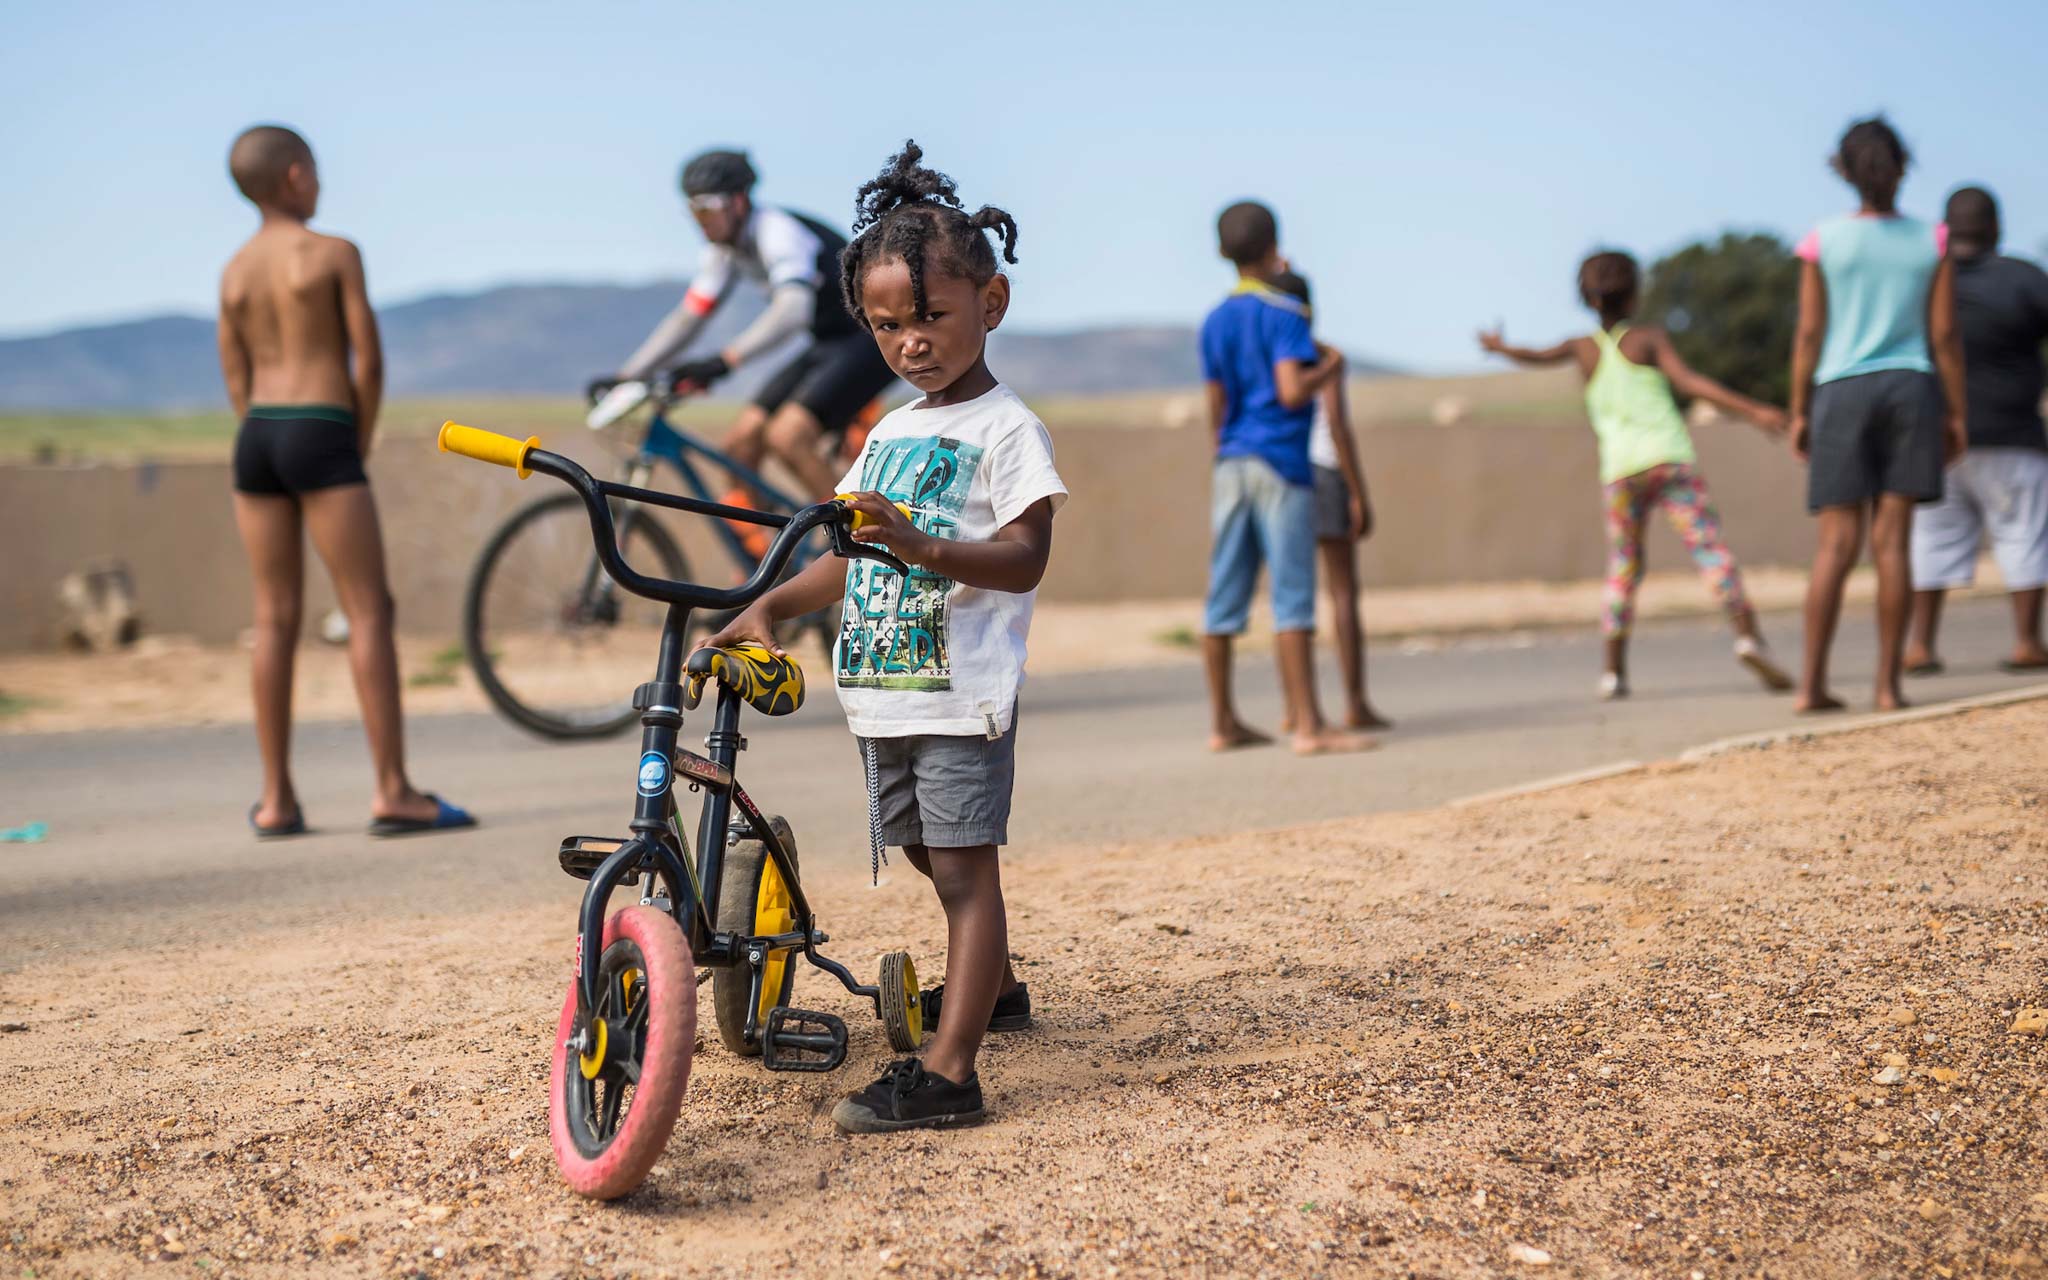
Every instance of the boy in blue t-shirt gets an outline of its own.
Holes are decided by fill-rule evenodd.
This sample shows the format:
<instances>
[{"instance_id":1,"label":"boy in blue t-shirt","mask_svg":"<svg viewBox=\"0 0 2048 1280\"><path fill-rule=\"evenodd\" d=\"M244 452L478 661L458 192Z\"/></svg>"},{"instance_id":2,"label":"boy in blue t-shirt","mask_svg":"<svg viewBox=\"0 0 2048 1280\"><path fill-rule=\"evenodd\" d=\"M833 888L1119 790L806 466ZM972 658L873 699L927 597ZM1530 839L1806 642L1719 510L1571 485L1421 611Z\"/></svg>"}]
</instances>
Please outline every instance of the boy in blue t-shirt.
<instances>
[{"instance_id":1,"label":"boy in blue t-shirt","mask_svg":"<svg viewBox=\"0 0 2048 1280\"><path fill-rule=\"evenodd\" d=\"M1326 727L1316 702L1312 651L1316 546L1309 444L1316 396L1326 384L1343 376L1343 356L1311 338L1307 306L1266 283L1286 266L1278 249L1276 220L1268 207L1242 201L1225 209L1218 220L1219 249L1239 270L1238 288L1206 318L1199 338L1216 454L1212 500L1212 554L1204 620L1204 654L1212 711L1211 749L1219 751L1271 741L1239 720L1231 700L1232 640L1244 630L1261 561L1270 575L1278 655L1297 754L1364 750L1376 744L1368 736Z\"/></svg>"}]
</instances>

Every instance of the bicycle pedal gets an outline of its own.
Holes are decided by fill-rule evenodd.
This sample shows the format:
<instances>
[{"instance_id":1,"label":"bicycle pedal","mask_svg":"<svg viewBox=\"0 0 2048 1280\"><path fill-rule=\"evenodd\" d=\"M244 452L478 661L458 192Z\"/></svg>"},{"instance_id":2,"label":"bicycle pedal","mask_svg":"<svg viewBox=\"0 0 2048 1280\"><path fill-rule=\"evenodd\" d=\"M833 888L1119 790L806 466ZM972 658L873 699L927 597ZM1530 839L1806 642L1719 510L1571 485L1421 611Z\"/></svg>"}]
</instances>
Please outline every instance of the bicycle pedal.
<instances>
[{"instance_id":1,"label":"bicycle pedal","mask_svg":"<svg viewBox=\"0 0 2048 1280\"><path fill-rule=\"evenodd\" d=\"M843 1063L847 1050L847 1030L843 1020L832 1014L778 1006L770 1011L762 1036L762 1062L767 1069L775 1071L823 1072L835 1069Z\"/></svg>"},{"instance_id":2,"label":"bicycle pedal","mask_svg":"<svg viewBox=\"0 0 2048 1280\"><path fill-rule=\"evenodd\" d=\"M621 838L578 836L562 840L558 853L558 861L564 872L578 879L588 880L604 860L627 842ZM641 870L651 866L651 859L643 856L640 863Z\"/></svg>"}]
</instances>

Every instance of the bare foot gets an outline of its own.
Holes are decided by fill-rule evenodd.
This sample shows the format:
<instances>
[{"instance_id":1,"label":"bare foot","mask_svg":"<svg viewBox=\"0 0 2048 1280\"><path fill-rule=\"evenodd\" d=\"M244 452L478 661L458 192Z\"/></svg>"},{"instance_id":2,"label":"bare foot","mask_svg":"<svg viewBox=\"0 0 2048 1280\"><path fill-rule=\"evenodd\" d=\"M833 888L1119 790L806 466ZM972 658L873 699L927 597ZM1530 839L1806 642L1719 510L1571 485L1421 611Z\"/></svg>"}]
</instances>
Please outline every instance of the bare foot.
<instances>
[{"instance_id":1,"label":"bare foot","mask_svg":"<svg viewBox=\"0 0 2048 1280\"><path fill-rule=\"evenodd\" d=\"M1305 756L1362 752L1375 749L1379 744L1368 735L1340 729L1324 728L1316 733L1295 734L1292 745L1296 755Z\"/></svg>"},{"instance_id":2,"label":"bare foot","mask_svg":"<svg viewBox=\"0 0 2048 1280\"><path fill-rule=\"evenodd\" d=\"M1907 709L1912 705L1898 691L1887 691L1879 690L1874 699L1874 706L1877 711L1886 712Z\"/></svg>"},{"instance_id":3,"label":"bare foot","mask_svg":"<svg viewBox=\"0 0 2048 1280\"><path fill-rule=\"evenodd\" d=\"M1846 709L1845 703L1829 694L1824 692L1817 694L1801 694L1794 704L1794 711L1801 714L1814 714L1840 711Z\"/></svg>"},{"instance_id":4,"label":"bare foot","mask_svg":"<svg viewBox=\"0 0 2048 1280\"><path fill-rule=\"evenodd\" d=\"M1211 733L1209 741L1209 750L1219 752L1271 744L1274 738L1235 721L1227 730Z\"/></svg>"},{"instance_id":5,"label":"bare foot","mask_svg":"<svg viewBox=\"0 0 2048 1280\"><path fill-rule=\"evenodd\" d=\"M1393 722L1383 717L1368 705L1352 708L1347 714L1345 722L1348 728L1356 730L1386 730L1394 727Z\"/></svg>"},{"instance_id":6,"label":"bare foot","mask_svg":"<svg viewBox=\"0 0 2048 1280\"><path fill-rule=\"evenodd\" d=\"M2026 651L2022 650L2000 663L2001 669L2007 672L2014 673L2048 669L2048 651L2040 650Z\"/></svg>"}]
</instances>

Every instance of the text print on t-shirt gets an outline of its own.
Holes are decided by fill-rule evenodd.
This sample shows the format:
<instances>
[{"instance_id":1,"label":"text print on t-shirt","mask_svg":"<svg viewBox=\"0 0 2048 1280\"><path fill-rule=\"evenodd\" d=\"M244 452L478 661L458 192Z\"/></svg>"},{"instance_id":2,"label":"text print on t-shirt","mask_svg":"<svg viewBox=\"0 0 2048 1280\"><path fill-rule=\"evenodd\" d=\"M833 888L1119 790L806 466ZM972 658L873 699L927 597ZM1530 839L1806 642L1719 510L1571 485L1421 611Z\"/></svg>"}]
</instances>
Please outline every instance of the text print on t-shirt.
<instances>
[{"instance_id":1,"label":"text print on t-shirt","mask_svg":"<svg viewBox=\"0 0 2048 1280\"><path fill-rule=\"evenodd\" d=\"M947 604L955 582L949 578L914 566L907 578L890 567L869 559L852 562L839 646L837 680L841 687L932 691L952 688L951 658L947 632ZM980 447L949 438L928 436L872 441L863 470L861 485L909 507L913 526L932 537L953 538L984 452Z\"/></svg>"}]
</instances>

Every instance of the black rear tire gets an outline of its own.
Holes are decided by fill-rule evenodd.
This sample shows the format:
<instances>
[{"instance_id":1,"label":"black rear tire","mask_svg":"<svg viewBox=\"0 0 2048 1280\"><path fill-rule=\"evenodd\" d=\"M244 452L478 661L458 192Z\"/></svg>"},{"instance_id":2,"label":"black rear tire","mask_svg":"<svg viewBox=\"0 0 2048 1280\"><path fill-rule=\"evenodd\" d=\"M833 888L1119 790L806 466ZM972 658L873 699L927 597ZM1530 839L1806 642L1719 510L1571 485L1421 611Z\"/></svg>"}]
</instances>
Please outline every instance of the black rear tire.
<instances>
[{"instance_id":1,"label":"black rear tire","mask_svg":"<svg viewBox=\"0 0 2048 1280\"><path fill-rule=\"evenodd\" d=\"M485 544L466 588L462 635L469 664L490 702L509 719L539 736L555 740L595 739L615 735L637 722L638 713L630 706L630 687L621 687L616 676L593 675L586 690L578 684L570 695L543 697L524 683L499 643L520 625L540 623L552 637L572 645L598 643L617 629L625 610L652 611L653 625L659 625L661 607L612 587L607 604L583 589L578 577L609 584L595 560L588 514L579 496L565 493L540 499L514 512ZM668 531L644 510L633 513L621 540L625 562L647 575L688 582L687 558ZM515 548L528 541L563 543L564 539L580 539L583 555L560 559L546 579L532 586L510 581L525 568L510 559ZM512 607L521 594L541 601L545 607L522 619ZM558 683L562 677L558 663L550 671Z\"/></svg>"},{"instance_id":2,"label":"black rear tire","mask_svg":"<svg viewBox=\"0 0 2048 1280\"><path fill-rule=\"evenodd\" d=\"M762 877L773 866L764 843L750 837L728 847L724 860L716 929L743 935L755 935ZM713 970L712 981L715 1018L724 1047L739 1056L754 1057L762 1053L760 1040L749 1043L745 1036L748 999L751 993L751 969L744 961ZM767 1010L788 1003L793 990L799 952L792 950L780 954L780 981L764 984L762 1004L757 1014L757 1031L765 1031ZM793 871L799 871L797 846L788 822L779 815L769 815L769 823L789 854Z\"/></svg>"}]
</instances>

